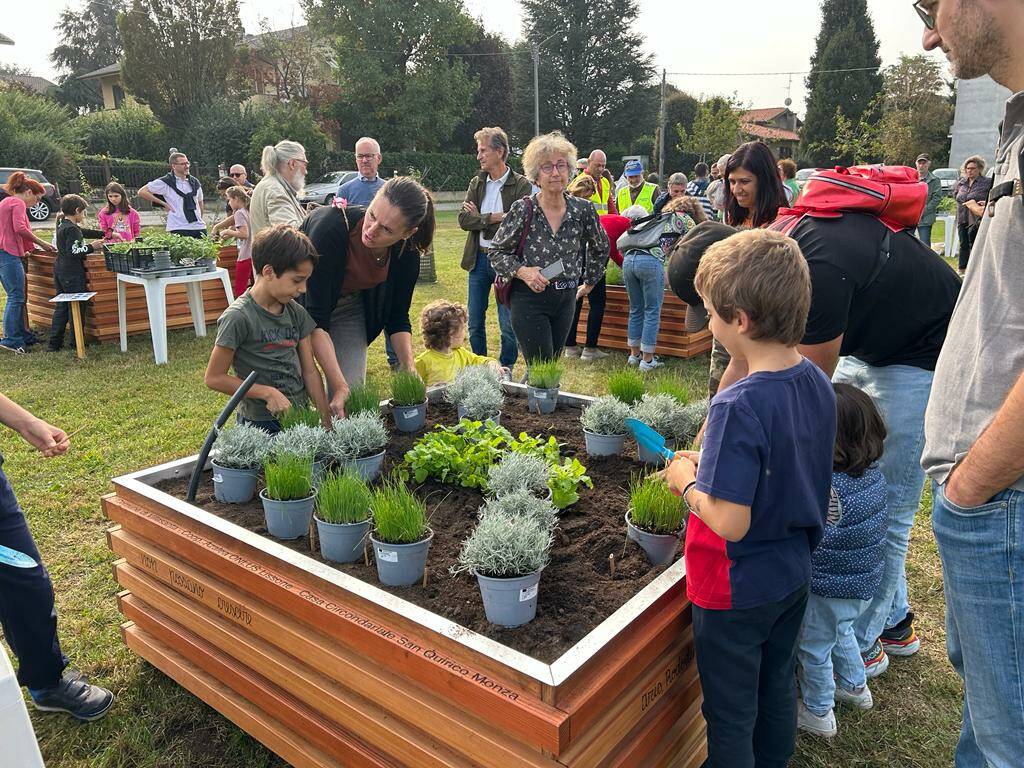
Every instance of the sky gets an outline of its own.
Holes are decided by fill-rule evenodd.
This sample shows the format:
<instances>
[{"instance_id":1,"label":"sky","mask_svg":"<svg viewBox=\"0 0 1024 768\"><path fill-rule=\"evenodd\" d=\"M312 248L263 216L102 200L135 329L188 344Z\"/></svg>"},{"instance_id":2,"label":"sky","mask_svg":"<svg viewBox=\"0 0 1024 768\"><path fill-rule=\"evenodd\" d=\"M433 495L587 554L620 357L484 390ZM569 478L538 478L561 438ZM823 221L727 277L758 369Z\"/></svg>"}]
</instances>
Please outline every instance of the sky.
<instances>
[{"instance_id":1,"label":"sky","mask_svg":"<svg viewBox=\"0 0 1024 768\"><path fill-rule=\"evenodd\" d=\"M702 73L698 75L669 74L669 82L694 95L735 94L741 102L753 108L782 106L788 94L797 113L804 113L804 74L755 76L748 73L805 72L808 68L820 22L819 0L790 0L784 4L759 0L639 0L641 13L636 27L646 38L646 50L653 54L659 73L663 67L670 73ZM83 0L34 0L18 5L18 14L5 14L0 21L0 32L15 40L16 46L0 46L0 63L19 65L53 81L59 76L47 58L58 41L56 18L65 6L81 7ZM895 63L901 54L920 54L922 26L909 0L868 0L884 65ZM469 14L482 20L484 27L513 41L520 36L521 10L517 0L463 0ZM261 18L267 18L275 29L304 22L298 0L240 0L242 22L247 32L258 32ZM930 55L942 61L941 53Z\"/></svg>"}]
</instances>

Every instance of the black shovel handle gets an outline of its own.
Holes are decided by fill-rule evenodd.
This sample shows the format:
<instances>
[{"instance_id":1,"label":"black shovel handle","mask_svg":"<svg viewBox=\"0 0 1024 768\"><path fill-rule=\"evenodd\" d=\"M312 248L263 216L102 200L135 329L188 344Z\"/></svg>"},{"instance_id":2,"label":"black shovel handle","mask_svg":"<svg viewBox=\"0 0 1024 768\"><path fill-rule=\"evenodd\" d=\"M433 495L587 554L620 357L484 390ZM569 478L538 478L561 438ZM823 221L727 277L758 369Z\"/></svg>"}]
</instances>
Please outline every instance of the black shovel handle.
<instances>
[{"instance_id":1,"label":"black shovel handle","mask_svg":"<svg viewBox=\"0 0 1024 768\"><path fill-rule=\"evenodd\" d=\"M194 503L203 470L213 445L219 432L227 422L236 407L256 381L258 372L253 371L247 377L232 396L216 420L213 427L208 434L200 452L192 474L186 499L190 503Z\"/></svg>"}]
</instances>

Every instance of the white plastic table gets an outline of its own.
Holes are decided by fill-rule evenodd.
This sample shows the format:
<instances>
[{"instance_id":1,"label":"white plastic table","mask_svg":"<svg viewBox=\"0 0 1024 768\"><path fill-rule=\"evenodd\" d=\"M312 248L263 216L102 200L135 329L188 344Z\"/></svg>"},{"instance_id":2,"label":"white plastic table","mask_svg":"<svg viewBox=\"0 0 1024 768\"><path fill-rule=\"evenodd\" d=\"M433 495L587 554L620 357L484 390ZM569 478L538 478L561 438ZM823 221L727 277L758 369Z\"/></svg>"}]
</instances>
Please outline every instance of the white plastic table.
<instances>
[{"instance_id":1,"label":"white plastic table","mask_svg":"<svg viewBox=\"0 0 1024 768\"><path fill-rule=\"evenodd\" d=\"M148 278L122 273L117 274L118 313L121 351L127 352L126 287L129 283L144 286L155 361L157 365L168 363L167 350L167 330L166 289L168 285L185 284L190 311L197 337L206 337L205 314L201 282L216 279L221 279L229 305L233 300L231 280L227 269L218 267L214 270L198 274Z\"/></svg>"},{"instance_id":2,"label":"white plastic table","mask_svg":"<svg viewBox=\"0 0 1024 768\"><path fill-rule=\"evenodd\" d=\"M3 645L0 643L0 745L3 751L3 765L17 766L19 768L45 768L24 701L20 687Z\"/></svg>"},{"instance_id":3,"label":"white plastic table","mask_svg":"<svg viewBox=\"0 0 1024 768\"><path fill-rule=\"evenodd\" d=\"M955 215L951 214L942 214L937 217L936 221L943 221L945 225L944 234L944 245L945 247L944 256L948 258L955 256L959 241Z\"/></svg>"}]
</instances>

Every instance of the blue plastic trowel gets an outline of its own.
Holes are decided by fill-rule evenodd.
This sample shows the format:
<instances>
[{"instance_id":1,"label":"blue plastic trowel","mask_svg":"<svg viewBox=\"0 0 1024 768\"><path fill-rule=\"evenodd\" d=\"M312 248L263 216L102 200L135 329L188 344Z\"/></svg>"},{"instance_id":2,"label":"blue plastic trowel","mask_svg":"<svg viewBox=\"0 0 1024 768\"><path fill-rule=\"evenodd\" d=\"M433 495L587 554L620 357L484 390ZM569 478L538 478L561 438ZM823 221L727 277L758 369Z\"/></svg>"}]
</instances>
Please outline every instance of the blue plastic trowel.
<instances>
[{"instance_id":1,"label":"blue plastic trowel","mask_svg":"<svg viewBox=\"0 0 1024 768\"><path fill-rule=\"evenodd\" d=\"M31 569L37 566L36 561L31 557L19 551L0 545L0 564L3 564L19 568Z\"/></svg>"},{"instance_id":2,"label":"blue plastic trowel","mask_svg":"<svg viewBox=\"0 0 1024 768\"><path fill-rule=\"evenodd\" d=\"M634 418L627 418L626 423L637 443L647 450L663 457L670 463L675 457L675 452L666 447L666 438L646 424Z\"/></svg>"}]
</instances>

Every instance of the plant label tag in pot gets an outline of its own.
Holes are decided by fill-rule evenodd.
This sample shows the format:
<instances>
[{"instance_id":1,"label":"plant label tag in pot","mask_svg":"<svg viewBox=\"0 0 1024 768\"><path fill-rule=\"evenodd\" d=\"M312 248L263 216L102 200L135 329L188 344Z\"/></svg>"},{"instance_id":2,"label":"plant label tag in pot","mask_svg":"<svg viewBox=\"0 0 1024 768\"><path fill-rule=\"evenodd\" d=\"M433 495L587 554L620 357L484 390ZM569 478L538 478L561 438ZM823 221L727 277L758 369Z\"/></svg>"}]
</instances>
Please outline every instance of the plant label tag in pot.
<instances>
[{"instance_id":1,"label":"plant label tag in pot","mask_svg":"<svg viewBox=\"0 0 1024 768\"><path fill-rule=\"evenodd\" d=\"M558 277L563 274L565 270L563 261L559 259L541 270L540 274L550 281Z\"/></svg>"},{"instance_id":2,"label":"plant label tag in pot","mask_svg":"<svg viewBox=\"0 0 1024 768\"><path fill-rule=\"evenodd\" d=\"M520 590L519 602L526 602L533 599L537 596L539 588L539 584L534 584Z\"/></svg>"},{"instance_id":3,"label":"plant label tag in pot","mask_svg":"<svg viewBox=\"0 0 1024 768\"><path fill-rule=\"evenodd\" d=\"M398 563L398 552L393 550L388 550L378 547L376 552L379 559L385 562Z\"/></svg>"},{"instance_id":4,"label":"plant label tag in pot","mask_svg":"<svg viewBox=\"0 0 1024 768\"><path fill-rule=\"evenodd\" d=\"M537 391L534 396L538 399L547 399L547 393L544 391Z\"/></svg>"},{"instance_id":5,"label":"plant label tag in pot","mask_svg":"<svg viewBox=\"0 0 1024 768\"><path fill-rule=\"evenodd\" d=\"M215 473L213 476L213 482L218 483L224 482L223 481L223 477L220 473Z\"/></svg>"}]
</instances>

